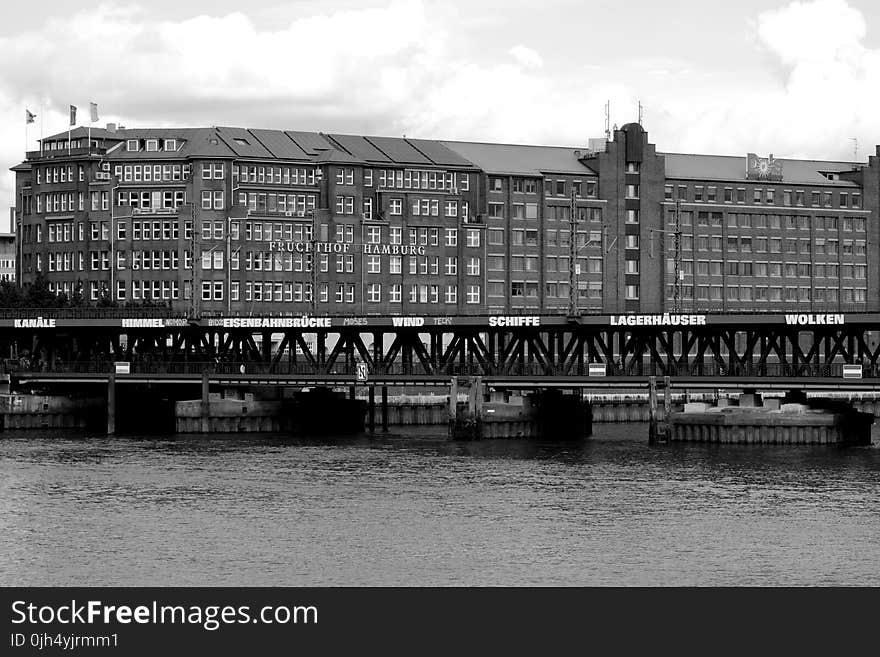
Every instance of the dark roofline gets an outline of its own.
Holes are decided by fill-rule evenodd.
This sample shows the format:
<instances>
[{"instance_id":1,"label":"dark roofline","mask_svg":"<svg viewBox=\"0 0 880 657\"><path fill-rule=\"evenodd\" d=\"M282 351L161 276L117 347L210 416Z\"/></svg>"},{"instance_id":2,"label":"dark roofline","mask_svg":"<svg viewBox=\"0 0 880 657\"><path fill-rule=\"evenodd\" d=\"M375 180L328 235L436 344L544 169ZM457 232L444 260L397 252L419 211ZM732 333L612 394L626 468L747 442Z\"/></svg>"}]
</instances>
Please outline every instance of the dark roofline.
<instances>
[{"instance_id":1,"label":"dark roofline","mask_svg":"<svg viewBox=\"0 0 880 657\"><path fill-rule=\"evenodd\" d=\"M774 159L801 162L806 162L820 164L824 163L826 164L847 165L855 167L867 166L867 161L863 162L856 162L845 160L825 160L809 158L801 158L778 156L774 153ZM699 153L658 152L655 155L662 156L669 155L687 157L707 157L720 158L739 159L741 160L746 158L748 154L738 155Z\"/></svg>"}]
</instances>

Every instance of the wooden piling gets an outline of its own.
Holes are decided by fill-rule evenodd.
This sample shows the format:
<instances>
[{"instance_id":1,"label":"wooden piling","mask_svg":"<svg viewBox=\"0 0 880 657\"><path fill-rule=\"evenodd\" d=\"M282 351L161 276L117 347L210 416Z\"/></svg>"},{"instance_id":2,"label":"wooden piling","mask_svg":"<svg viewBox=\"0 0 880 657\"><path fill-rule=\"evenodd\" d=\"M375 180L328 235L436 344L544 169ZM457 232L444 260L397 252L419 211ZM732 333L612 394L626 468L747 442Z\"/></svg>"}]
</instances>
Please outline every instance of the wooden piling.
<instances>
[{"instance_id":1,"label":"wooden piling","mask_svg":"<svg viewBox=\"0 0 880 657\"><path fill-rule=\"evenodd\" d=\"M107 401L107 435L115 435L116 419L116 401L115 378L115 374L111 373L108 378Z\"/></svg>"},{"instance_id":2,"label":"wooden piling","mask_svg":"<svg viewBox=\"0 0 880 657\"><path fill-rule=\"evenodd\" d=\"M375 387L371 384L368 388L368 407L369 429L370 433L375 433Z\"/></svg>"}]
</instances>

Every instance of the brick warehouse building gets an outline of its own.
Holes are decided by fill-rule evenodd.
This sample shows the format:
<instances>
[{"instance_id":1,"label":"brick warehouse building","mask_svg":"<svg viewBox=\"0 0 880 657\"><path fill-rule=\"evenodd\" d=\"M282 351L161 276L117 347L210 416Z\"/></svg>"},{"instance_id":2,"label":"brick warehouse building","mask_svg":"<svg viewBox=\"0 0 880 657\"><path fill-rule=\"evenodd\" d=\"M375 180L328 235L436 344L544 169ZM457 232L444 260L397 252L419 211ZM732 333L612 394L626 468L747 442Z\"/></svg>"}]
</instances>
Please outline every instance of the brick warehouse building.
<instances>
[{"instance_id":1,"label":"brick warehouse building","mask_svg":"<svg viewBox=\"0 0 880 657\"><path fill-rule=\"evenodd\" d=\"M596 149L511 145L218 127L187 129L92 129L90 145L85 128L43 139L43 148L15 167L19 281L26 285L42 272L55 290L95 300L105 296L120 302L161 299L191 314L483 314L487 312L567 313L571 280L577 288L576 310L585 313L784 310L880 310L877 215L880 211L880 161L876 155L861 163L657 153L639 124L627 124ZM572 208L577 232L571 244Z\"/></svg>"}]
</instances>

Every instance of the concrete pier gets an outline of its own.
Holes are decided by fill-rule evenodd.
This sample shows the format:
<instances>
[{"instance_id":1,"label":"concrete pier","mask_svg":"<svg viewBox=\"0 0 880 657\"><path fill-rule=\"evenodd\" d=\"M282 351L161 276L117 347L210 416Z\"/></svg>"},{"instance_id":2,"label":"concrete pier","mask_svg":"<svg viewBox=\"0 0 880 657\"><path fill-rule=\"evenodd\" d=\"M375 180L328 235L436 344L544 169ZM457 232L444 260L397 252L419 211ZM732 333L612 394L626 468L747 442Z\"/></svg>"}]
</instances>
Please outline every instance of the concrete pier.
<instances>
[{"instance_id":1,"label":"concrete pier","mask_svg":"<svg viewBox=\"0 0 880 657\"><path fill-rule=\"evenodd\" d=\"M467 402L458 402L459 381L455 379L450 384L449 415L449 436L458 440L475 440L483 438L524 438L575 439L585 437L591 433L591 420L588 403L584 402L579 395L565 395L558 391L540 391L525 396L521 394L496 391L487 397L481 377L472 377L464 380L467 391Z\"/></svg>"}]
</instances>

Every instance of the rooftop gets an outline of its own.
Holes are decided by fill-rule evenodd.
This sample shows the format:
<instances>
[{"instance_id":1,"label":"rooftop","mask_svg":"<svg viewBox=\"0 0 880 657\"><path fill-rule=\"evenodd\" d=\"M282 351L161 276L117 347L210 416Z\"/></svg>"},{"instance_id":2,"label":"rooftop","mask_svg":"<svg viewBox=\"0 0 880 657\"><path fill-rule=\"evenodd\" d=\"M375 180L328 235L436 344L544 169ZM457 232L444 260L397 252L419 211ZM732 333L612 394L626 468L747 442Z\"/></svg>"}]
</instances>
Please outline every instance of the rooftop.
<instances>
[{"instance_id":1,"label":"rooftop","mask_svg":"<svg viewBox=\"0 0 880 657\"><path fill-rule=\"evenodd\" d=\"M657 153L665 158L666 178L671 178L726 181L746 181L747 155L734 156L668 153ZM856 170L865 163L774 158L782 167L782 177L781 183L834 185L846 187L856 185L852 182L838 179L830 180L823 173L836 173Z\"/></svg>"},{"instance_id":2,"label":"rooftop","mask_svg":"<svg viewBox=\"0 0 880 657\"><path fill-rule=\"evenodd\" d=\"M594 171L584 164L578 159L588 151L585 147L579 148L550 146L522 145L453 141L440 141L443 145L474 163L478 167L489 173L516 175L540 176L546 173L568 173L578 175L595 175Z\"/></svg>"},{"instance_id":3,"label":"rooftop","mask_svg":"<svg viewBox=\"0 0 880 657\"><path fill-rule=\"evenodd\" d=\"M431 166L477 168L493 174L541 177L546 174L595 175L595 171L580 159L591 151L584 147L546 146L319 133L306 131L213 127L195 128L124 128L112 130L91 128L92 139L116 141L119 145L108 154L111 159L183 159L194 157L273 159L319 163L347 163L380 166ZM667 178L734 182L747 180L745 154L739 156L673 153L657 153L665 158ZM776 158L782 166L782 184L816 184L845 187L856 186L854 182L838 179L830 180L826 174L856 171L866 163ZM128 152L121 142L134 137L178 139L177 151ZM72 138L81 139L89 133L86 127L76 127L70 133ZM67 140L67 131L46 137L44 141ZM19 165L12 170L22 170Z\"/></svg>"}]
</instances>

